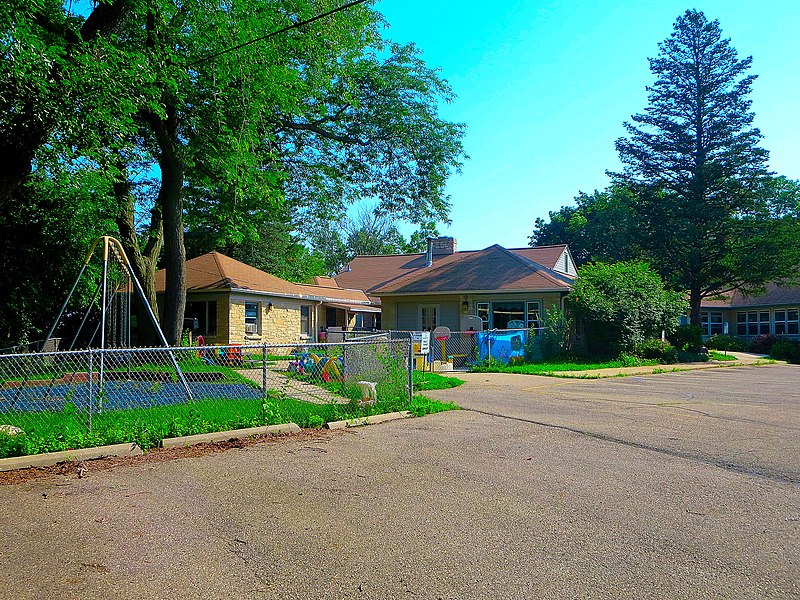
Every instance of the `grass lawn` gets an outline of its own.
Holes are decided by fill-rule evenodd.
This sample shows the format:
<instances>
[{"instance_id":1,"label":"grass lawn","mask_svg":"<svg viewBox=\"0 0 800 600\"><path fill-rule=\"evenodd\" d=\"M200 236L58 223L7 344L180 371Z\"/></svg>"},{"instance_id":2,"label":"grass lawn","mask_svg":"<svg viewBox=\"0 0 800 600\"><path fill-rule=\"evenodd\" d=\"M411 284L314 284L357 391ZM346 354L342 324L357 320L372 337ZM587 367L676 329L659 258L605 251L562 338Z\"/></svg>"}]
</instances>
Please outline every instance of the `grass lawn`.
<instances>
[{"instance_id":1,"label":"grass lawn","mask_svg":"<svg viewBox=\"0 0 800 600\"><path fill-rule=\"evenodd\" d=\"M461 385L465 382L455 377L443 376L436 373L423 373L418 371L414 371L413 376L413 382L415 391L422 391L455 388Z\"/></svg>"},{"instance_id":2,"label":"grass lawn","mask_svg":"<svg viewBox=\"0 0 800 600\"><path fill-rule=\"evenodd\" d=\"M738 359L736 357L719 351L711 350L709 352L709 357L711 360L722 361L734 361Z\"/></svg>"},{"instance_id":3,"label":"grass lawn","mask_svg":"<svg viewBox=\"0 0 800 600\"><path fill-rule=\"evenodd\" d=\"M361 407L356 403L344 404L317 404L284 397L273 391L264 403L259 399L234 400L206 398L183 404L135 409L106 411L92 416L92 432L87 431L85 413L79 412L70 404L61 412L24 412L1 415L2 422L20 428L26 433L14 436L0 433L0 458L90 447L108 444L135 442L144 449L153 448L164 438L250 427L293 422L302 427L320 427L329 421L355 418L396 411L407 410L416 416L459 408L451 403L443 403L416 394L410 402L406 397L381 399L373 405Z\"/></svg>"},{"instance_id":4,"label":"grass lawn","mask_svg":"<svg viewBox=\"0 0 800 600\"><path fill-rule=\"evenodd\" d=\"M472 372L486 372L546 375L558 372L571 371L584 371L608 368L618 368L636 366L652 366L660 364L658 360L647 360L641 359L635 364L617 359L601 362L586 360L576 360L552 361L548 362L525 364L513 364L493 363L489 365L477 365L473 367Z\"/></svg>"}]
</instances>

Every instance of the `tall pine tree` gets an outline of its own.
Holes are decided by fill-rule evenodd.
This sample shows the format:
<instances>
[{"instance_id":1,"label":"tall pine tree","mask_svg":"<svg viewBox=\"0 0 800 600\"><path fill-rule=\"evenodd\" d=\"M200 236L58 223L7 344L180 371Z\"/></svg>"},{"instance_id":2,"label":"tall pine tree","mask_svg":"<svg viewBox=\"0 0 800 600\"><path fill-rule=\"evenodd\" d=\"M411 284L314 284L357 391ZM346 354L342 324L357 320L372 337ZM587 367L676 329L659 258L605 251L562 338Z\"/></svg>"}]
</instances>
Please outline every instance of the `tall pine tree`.
<instances>
[{"instance_id":1,"label":"tall pine tree","mask_svg":"<svg viewBox=\"0 0 800 600\"><path fill-rule=\"evenodd\" d=\"M635 212L638 217L637 236L649 259L677 289L688 290L692 324L699 324L701 299L734 289L757 290L767 282L790 274L798 262L796 245L797 226L774 215L769 198L768 152L759 145L762 135L753 124L754 115L748 96L756 76L748 73L753 57L739 58L729 39L723 38L718 21L709 21L701 11L689 10L675 21L673 34L659 45L659 56L650 60L650 69L657 79L649 89L649 106L624 124L629 136L615 142L624 168L622 173L612 174L616 181L636 190Z\"/></svg>"}]
</instances>

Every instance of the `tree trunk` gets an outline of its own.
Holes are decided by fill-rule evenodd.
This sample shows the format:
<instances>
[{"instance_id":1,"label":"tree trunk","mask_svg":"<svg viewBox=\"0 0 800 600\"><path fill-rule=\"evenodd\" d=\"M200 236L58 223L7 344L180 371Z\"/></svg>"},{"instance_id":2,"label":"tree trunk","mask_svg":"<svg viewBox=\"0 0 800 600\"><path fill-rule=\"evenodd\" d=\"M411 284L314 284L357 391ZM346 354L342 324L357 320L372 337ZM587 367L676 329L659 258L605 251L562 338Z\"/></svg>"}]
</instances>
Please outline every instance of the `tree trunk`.
<instances>
[{"instance_id":1,"label":"tree trunk","mask_svg":"<svg viewBox=\"0 0 800 600\"><path fill-rule=\"evenodd\" d=\"M184 165L179 153L179 143L177 135L177 116L174 104L169 104L166 108L167 115L164 121L152 112L146 112L144 116L153 131L160 150L159 161L161 172L161 185L157 201L163 216L164 254L164 263L166 274L164 309L161 320L162 328L167 341L171 345L179 344L182 332L185 307L185 249L184 242L182 197L184 177Z\"/></svg>"},{"instance_id":2,"label":"tree trunk","mask_svg":"<svg viewBox=\"0 0 800 600\"><path fill-rule=\"evenodd\" d=\"M694 326L701 326L701 305L702 299L699 288L692 287L690 291L690 297L689 301L690 305L690 324Z\"/></svg>"},{"instance_id":3,"label":"tree trunk","mask_svg":"<svg viewBox=\"0 0 800 600\"><path fill-rule=\"evenodd\" d=\"M163 243L161 211L159 207L155 207L152 212L148 238L144 248L141 248L135 225L134 215L135 211L134 200L130 192L131 186L126 176L124 165L120 165L120 170L123 175L114 184L114 192L117 203L117 212L116 221L121 242L130 261L135 275L141 284L145 295L154 313L158 317L155 279L156 265ZM137 344L141 346L161 346L161 340L146 308L140 301L134 303L137 322Z\"/></svg>"}]
</instances>

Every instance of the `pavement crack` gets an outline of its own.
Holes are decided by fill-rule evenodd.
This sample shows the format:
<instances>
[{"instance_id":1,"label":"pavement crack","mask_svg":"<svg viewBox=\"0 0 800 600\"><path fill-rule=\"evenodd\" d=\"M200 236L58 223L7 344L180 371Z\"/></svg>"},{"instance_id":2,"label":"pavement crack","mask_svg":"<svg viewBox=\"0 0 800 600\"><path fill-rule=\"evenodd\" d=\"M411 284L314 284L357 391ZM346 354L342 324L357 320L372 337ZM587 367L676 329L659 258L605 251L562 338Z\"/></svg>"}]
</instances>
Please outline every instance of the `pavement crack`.
<instances>
[{"instance_id":1,"label":"pavement crack","mask_svg":"<svg viewBox=\"0 0 800 600\"><path fill-rule=\"evenodd\" d=\"M774 473L740 464L706 458L685 452L623 439L601 433L584 430L574 427L501 414L472 408L462 408L462 410L499 418L521 422L548 428L566 431L594 439L669 456L703 464L745 475L761 478L776 482L800 487L800 476Z\"/></svg>"}]
</instances>

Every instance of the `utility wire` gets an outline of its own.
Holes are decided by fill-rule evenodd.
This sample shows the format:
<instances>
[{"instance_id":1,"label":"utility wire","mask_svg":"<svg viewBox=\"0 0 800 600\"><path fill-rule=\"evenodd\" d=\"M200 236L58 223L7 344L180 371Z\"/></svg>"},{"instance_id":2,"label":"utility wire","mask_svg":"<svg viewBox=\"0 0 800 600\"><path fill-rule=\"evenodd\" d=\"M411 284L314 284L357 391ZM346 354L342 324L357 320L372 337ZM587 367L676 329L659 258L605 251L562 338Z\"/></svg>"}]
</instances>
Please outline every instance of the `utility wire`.
<instances>
[{"instance_id":1,"label":"utility wire","mask_svg":"<svg viewBox=\"0 0 800 600\"><path fill-rule=\"evenodd\" d=\"M296 22L281 29L274 31L262 36L206 56L186 65L187 66L195 66L236 50L267 39L274 36L306 25L352 7L366 2L368 0L355 0L348 3L315 16L303 21Z\"/></svg>"}]
</instances>

